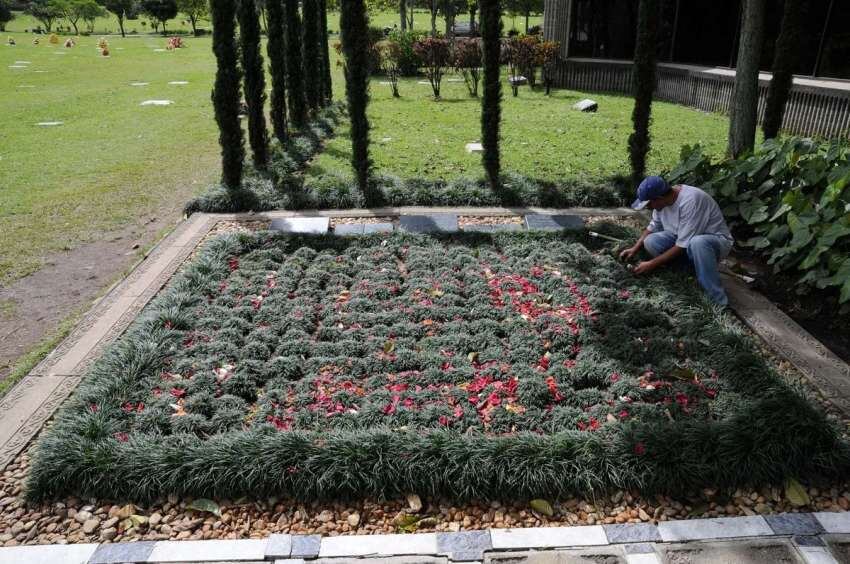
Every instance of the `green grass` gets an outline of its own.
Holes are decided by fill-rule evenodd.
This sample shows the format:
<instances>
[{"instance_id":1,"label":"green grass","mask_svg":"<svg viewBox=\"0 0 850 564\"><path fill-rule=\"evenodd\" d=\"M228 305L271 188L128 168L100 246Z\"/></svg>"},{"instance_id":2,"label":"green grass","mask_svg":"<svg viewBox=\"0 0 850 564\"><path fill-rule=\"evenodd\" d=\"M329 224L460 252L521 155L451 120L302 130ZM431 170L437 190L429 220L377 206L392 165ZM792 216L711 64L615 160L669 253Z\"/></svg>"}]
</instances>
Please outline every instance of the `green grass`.
<instances>
[{"instance_id":1,"label":"green grass","mask_svg":"<svg viewBox=\"0 0 850 564\"><path fill-rule=\"evenodd\" d=\"M100 57L94 37L82 37L73 50L48 44L44 36L39 46L32 46L30 35L12 33L19 45L0 47L0 171L4 186L0 193L0 284L36 271L45 256L97 238L104 232L122 227L164 207L178 209L184 201L216 178L219 164L216 128L209 99L214 69L209 38L187 39L188 48L172 52L154 52L165 45L165 39L155 36L130 38L110 37L111 58ZM140 107L141 102L148 99L170 99L176 103L167 107ZM59 127L38 127L36 122L63 121ZM15 61L30 61L26 68L12 69ZM146 87L129 86L133 81L150 82ZM184 86L167 85L178 80L190 81Z\"/></svg>"},{"instance_id":2,"label":"green grass","mask_svg":"<svg viewBox=\"0 0 850 564\"><path fill-rule=\"evenodd\" d=\"M784 382L731 314L712 306L687 275L669 269L650 279L633 277L607 244L598 244L584 233L461 234L435 237L400 233L367 237L299 236L262 232L216 237L99 359L38 446L27 488L30 500L68 495L145 501L173 493L178 495L262 498L272 494L308 499L394 496L408 492L458 499L525 498L601 494L617 489L684 494L703 488L781 485L790 477L839 480L850 469L850 450L826 415ZM599 223L592 228L623 237L635 235L621 228Z\"/></svg>"},{"instance_id":3,"label":"green grass","mask_svg":"<svg viewBox=\"0 0 850 564\"><path fill-rule=\"evenodd\" d=\"M515 99L504 83L502 135L502 161L504 170L543 180L556 181L568 179L603 179L629 172L627 140L631 130L632 99L626 96L582 93L568 90L553 90L551 97L523 86ZM471 98L462 82L447 82L458 75L448 74L443 82L440 101L433 101L430 85L418 83L424 78L403 79L400 85L401 98L393 99L389 85L380 85L380 78L372 79L369 111L373 158L377 170L405 178L418 177L448 179L464 176L477 177L483 175L479 154L467 154L464 148L467 143L480 141L480 100ZM676 165L682 144L702 143L709 154L721 154L725 146L728 121L726 117L657 101L653 106L652 147L648 161L649 171L658 171ZM347 127L343 127L307 172L311 177L331 172L350 176L351 147ZM600 103L598 113L583 113L570 109L574 102L589 96Z\"/></svg>"}]
</instances>

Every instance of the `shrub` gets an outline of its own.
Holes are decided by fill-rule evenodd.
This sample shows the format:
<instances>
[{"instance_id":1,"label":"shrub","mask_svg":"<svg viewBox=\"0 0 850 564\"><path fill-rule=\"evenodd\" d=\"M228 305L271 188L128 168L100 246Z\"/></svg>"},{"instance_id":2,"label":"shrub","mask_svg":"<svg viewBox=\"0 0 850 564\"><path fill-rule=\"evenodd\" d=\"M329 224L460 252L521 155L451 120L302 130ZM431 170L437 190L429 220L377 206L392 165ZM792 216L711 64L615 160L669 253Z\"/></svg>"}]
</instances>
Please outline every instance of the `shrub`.
<instances>
[{"instance_id":1,"label":"shrub","mask_svg":"<svg viewBox=\"0 0 850 564\"><path fill-rule=\"evenodd\" d=\"M480 39L474 38L461 38L456 41L454 45L454 55L453 64L455 71L461 73L471 97L478 97L478 86L480 79L483 65Z\"/></svg>"},{"instance_id":2,"label":"shrub","mask_svg":"<svg viewBox=\"0 0 850 564\"><path fill-rule=\"evenodd\" d=\"M427 36L427 32L423 31L407 31L393 30L389 35L389 39L397 43L399 47L399 56L398 65L400 76L413 76L417 75L422 64L421 60L413 48L414 44Z\"/></svg>"},{"instance_id":3,"label":"shrub","mask_svg":"<svg viewBox=\"0 0 850 564\"><path fill-rule=\"evenodd\" d=\"M451 56L449 42L443 38L431 37L426 37L414 43L413 47L414 51L422 62L427 77L431 85L434 96L436 100L440 100L440 94L441 82L446 69L451 63Z\"/></svg>"},{"instance_id":4,"label":"shrub","mask_svg":"<svg viewBox=\"0 0 850 564\"><path fill-rule=\"evenodd\" d=\"M669 174L671 182L686 182L700 186L717 198L732 228L741 236L749 237L740 244L761 254L776 272L802 273L797 282L801 290L836 288L840 304L850 302L850 181L850 147L845 139L819 143L804 138L790 137L783 139L769 139L757 148L753 154L714 163L698 146L683 148L681 162Z\"/></svg>"},{"instance_id":5,"label":"shrub","mask_svg":"<svg viewBox=\"0 0 850 564\"><path fill-rule=\"evenodd\" d=\"M535 53L536 64L541 68L541 76L544 83L546 96L550 94L551 87L556 69L560 45L558 41L542 41L536 44Z\"/></svg>"},{"instance_id":6,"label":"shrub","mask_svg":"<svg viewBox=\"0 0 850 564\"><path fill-rule=\"evenodd\" d=\"M394 97L400 97L398 89L398 80L400 73L399 63L401 56L401 48L398 42L391 39L379 42L375 47L379 55L381 69L388 79L390 83Z\"/></svg>"},{"instance_id":7,"label":"shrub","mask_svg":"<svg viewBox=\"0 0 850 564\"><path fill-rule=\"evenodd\" d=\"M505 42L505 56L507 60L509 68L509 79L514 96L518 95L519 86L518 77L523 75L527 79L530 86L533 87L535 80L535 67L537 59L537 50L538 38L533 36L511 36Z\"/></svg>"}]
</instances>

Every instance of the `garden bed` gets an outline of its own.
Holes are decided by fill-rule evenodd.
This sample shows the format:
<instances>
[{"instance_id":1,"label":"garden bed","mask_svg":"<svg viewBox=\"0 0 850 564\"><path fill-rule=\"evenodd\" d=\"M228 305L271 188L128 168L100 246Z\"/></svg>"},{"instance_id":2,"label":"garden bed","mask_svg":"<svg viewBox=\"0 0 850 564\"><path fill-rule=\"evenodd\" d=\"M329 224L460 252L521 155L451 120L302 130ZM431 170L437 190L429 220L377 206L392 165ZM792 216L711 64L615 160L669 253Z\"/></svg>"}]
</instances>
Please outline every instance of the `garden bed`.
<instances>
[{"instance_id":1,"label":"garden bed","mask_svg":"<svg viewBox=\"0 0 850 564\"><path fill-rule=\"evenodd\" d=\"M31 500L70 494L151 501L166 494L235 497L291 496L299 499L384 497L412 492L458 499L553 497L620 489L673 493L710 487L780 484L790 477L831 478L847 475L849 449L825 417L779 378L736 322L701 299L697 288L674 273L636 280L593 239L551 234L457 235L441 238L401 234L360 238L301 237L264 233L226 235L214 240L145 311L133 327L100 359L38 446L27 489Z\"/></svg>"}]
</instances>

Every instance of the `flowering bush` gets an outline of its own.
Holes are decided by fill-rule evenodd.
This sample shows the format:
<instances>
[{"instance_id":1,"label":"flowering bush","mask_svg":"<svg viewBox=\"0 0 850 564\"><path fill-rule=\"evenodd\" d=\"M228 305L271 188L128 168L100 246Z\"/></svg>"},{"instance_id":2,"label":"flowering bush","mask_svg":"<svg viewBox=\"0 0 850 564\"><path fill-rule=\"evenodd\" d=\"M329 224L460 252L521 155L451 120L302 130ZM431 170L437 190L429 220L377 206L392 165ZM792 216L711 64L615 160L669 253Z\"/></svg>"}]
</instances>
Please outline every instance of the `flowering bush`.
<instances>
[{"instance_id":1,"label":"flowering bush","mask_svg":"<svg viewBox=\"0 0 850 564\"><path fill-rule=\"evenodd\" d=\"M101 37L98 39L97 48L101 50L108 49L109 45L108 41L105 37Z\"/></svg>"},{"instance_id":2,"label":"flowering bush","mask_svg":"<svg viewBox=\"0 0 850 564\"><path fill-rule=\"evenodd\" d=\"M453 65L456 71L462 74L464 80L471 97L478 97L478 85L480 80L483 64L482 59L481 42L479 38L460 38L454 44L454 50Z\"/></svg>"},{"instance_id":3,"label":"flowering bush","mask_svg":"<svg viewBox=\"0 0 850 564\"><path fill-rule=\"evenodd\" d=\"M535 64L541 68L541 75L547 95L550 93L552 83L554 79L560 45L558 41L539 41L535 47Z\"/></svg>"},{"instance_id":4,"label":"flowering bush","mask_svg":"<svg viewBox=\"0 0 850 564\"><path fill-rule=\"evenodd\" d=\"M451 63L450 43L445 39L436 37L426 37L413 44L413 50L422 62L427 77L431 85L435 99L439 99L440 95L441 81L446 69Z\"/></svg>"},{"instance_id":5,"label":"flowering bush","mask_svg":"<svg viewBox=\"0 0 850 564\"><path fill-rule=\"evenodd\" d=\"M39 445L28 490L31 498L71 493L109 497L156 498L166 493L235 496L271 492L309 498L343 495L385 495L414 491L463 497L564 495L577 489L595 491L615 487L670 491L686 487L768 482L796 475L847 471L848 449L822 415L781 382L731 320L698 298L700 290L672 274L649 281L635 278L603 248L592 251L576 237L531 234L434 238L404 234L361 238L299 237L262 233L229 235L215 240L96 365Z\"/></svg>"},{"instance_id":6,"label":"flowering bush","mask_svg":"<svg viewBox=\"0 0 850 564\"><path fill-rule=\"evenodd\" d=\"M169 38L166 45L166 49L169 50L179 49L185 47L184 43L181 37L177 36L174 36Z\"/></svg>"},{"instance_id":7,"label":"flowering bush","mask_svg":"<svg viewBox=\"0 0 850 564\"><path fill-rule=\"evenodd\" d=\"M378 42L376 46L379 55L381 68L387 77L390 83L394 97L399 97L398 84L398 79L401 73L400 65L402 54L401 44L391 39Z\"/></svg>"},{"instance_id":8,"label":"flowering bush","mask_svg":"<svg viewBox=\"0 0 850 564\"><path fill-rule=\"evenodd\" d=\"M535 83L535 69L537 57L537 46L541 40L538 36L515 35L508 38L504 42L505 57L509 67L509 78L514 97L518 95L518 91L519 83L516 77L523 76L528 80L529 85L533 88Z\"/></svg>"}]
</instances>

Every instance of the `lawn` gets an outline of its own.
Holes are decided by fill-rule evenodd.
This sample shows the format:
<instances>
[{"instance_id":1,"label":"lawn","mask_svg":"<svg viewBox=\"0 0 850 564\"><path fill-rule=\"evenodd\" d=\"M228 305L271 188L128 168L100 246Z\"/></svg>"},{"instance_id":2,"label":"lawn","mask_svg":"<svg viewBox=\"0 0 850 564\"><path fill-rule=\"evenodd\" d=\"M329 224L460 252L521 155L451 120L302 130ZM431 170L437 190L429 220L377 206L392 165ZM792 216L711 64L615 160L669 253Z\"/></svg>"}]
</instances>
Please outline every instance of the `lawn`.
<instances>
[{"instance_id":1,"label":"lawn","mask_svg":"<svg viewBox=\"0 0 850 564\"><path fill-rule=\"evenodd\" d=\"M505 82L502 109L502 165L504 170L547 181L573 180L598 183L629 172L627 142L631 129L632 98L618 95L588 94L567 90L555 90L547 98L542 90L532 91L525 85L515 99ZM369 111L373 159L377 171L406 178L453 179L461 176L478 177L483 175L480 155L465 152L465 144L480 141L480 100L470 97L459 75L449 74L443 81L440 101L434 101L430 85L422 78L403 79L400 85L401 98L393 98L390 87L377 78L372 81ZM657 102L653 104L652 147L648 160L649 171L656 172L676 165L682 144L702 143L710 154L723 154L729 120L720 114L709 114L673 104ZM347 127L341 127L338 135L307 171L308 178L328 173L350 176L351 145ZM571 109L572 104L588 96L600 103L597 113L584 113Z\"/></svg>"},{"instance_id":2,"label":"lawn","mask_svg":"<svg viewBox=\"0 0 850 564\"><path fill-rule=\"evenodd\" d=\"M398 234L355 238L294 236L263 232L226 235L212 240L95 365L38 446L28 488L30 498L49 498L66 494L136 500L158 499L167 493L225 497L287 495L304 499L398 495L410 492L464 499L558 497L620 488L650 492L681 492L703 487L779 484L790 477L847 476L848 448L822 413L780 379L733 317L708 305L694 282L671 270L649 280L634 278L608 249L581 233L429 236Z\"/></svg>"}]
</instances>

